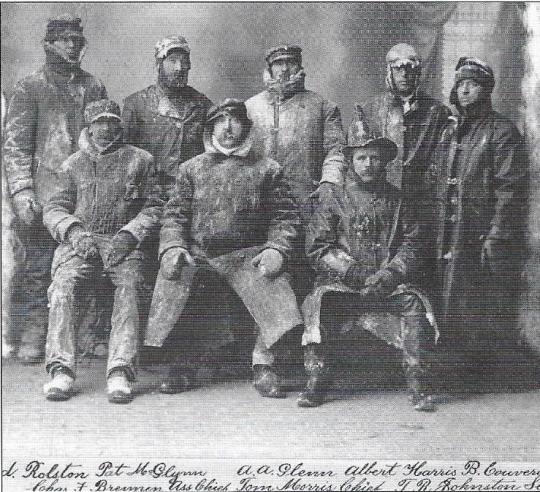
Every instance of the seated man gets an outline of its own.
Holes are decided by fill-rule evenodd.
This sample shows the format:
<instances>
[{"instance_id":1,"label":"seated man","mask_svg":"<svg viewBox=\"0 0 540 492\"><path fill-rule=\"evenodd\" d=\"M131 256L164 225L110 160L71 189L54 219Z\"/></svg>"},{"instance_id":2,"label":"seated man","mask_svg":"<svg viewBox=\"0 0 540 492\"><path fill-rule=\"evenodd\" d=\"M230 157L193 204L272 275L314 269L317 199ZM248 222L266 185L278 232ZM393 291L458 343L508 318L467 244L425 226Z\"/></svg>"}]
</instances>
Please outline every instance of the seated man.
<instances>
[{"instance_id":1,"label":"seated man","mask_svg":"<svg viewBox=\"0 0 540 492\"><path fill-rule=\"evenodd\" d=\"M434 411L433 399L427 392L427 374L422 364L429 334L437 336L436 327L431 328L426 311L431 311L428 301L417 289L405 284L412 281L417 270L422 246L420 223L411 211L411 205L402 199L399 191L386 180L385 165L396 157L397 147L391 140L378 137L370 132L361 114L359 119L348 130L348 145L344 148L347 159L352 160L343 189L335 187L326 199L322 200L308 226L306 242L306 252L318 275L314 290L307 297L302 307L305 324L305 331L302 342L305 347L305 367L308 377L307 387L299 396L298 405L302 407L314 407L322 404L330 383L330 372L323 353L329 342L324 335L345 322L367 329L378 337L403 350L406 377L415 410ZM365 323L363 317L374 312L376 317ZM333 302L325 303L323 297L332 297Z\"/></svg>"},{"instance_id":2,"label":"seated man","mask_svg":"<svg viewBox=\"0 0 540 492\"><path fill-rule=\"evenodd\" d=\"M271 348L284 334L302 322L296 299L284 271L284 261L289 258L300 221L295 202L284 180L281 166L272 159L255 156L251 150L250 128L251 124L243 101L227 99L209 111L204 136L205 152L181 164L178 170L174 191L164 210L159 249L161 266L153 296L145 345L161 346L184 310L196 274L204 269L216 273L234 289L256 322L259 331L253 355L254 385L263 397L285 397L272 366L274 358ZM163 392L174 393L190 389L193 373L177 364L171 367Z\"/></svg>"},{"instance_id":3,"label":"seated man","mask_svg":"<svg viewBox=\"0 0 540 492\"><path fill-rule=\"evenodd\" d=\"M44 208L44 223L54 238L61 243L56 250L52 266L52 283L49 289L50 312L46 351L46 369L53 379L43 387L46 398L50 400L65 400L72 397L76 366L76 296L86 289L94 287L102 274L109 276L115 287L107 370L108 400L113 403L129 403L132 399L131 382L135 377L135 360L140 332L140 315L147 255L144 244L152 232L156 233L163 204L146 197L152 186L153 158L146 151L123 143L120 110L115 102L105 99L87 105L85 119L89 126L81 132L79 143L80 150L68 158L61 167L62 176L59 188Z\"/></svg>"}]
</instances>

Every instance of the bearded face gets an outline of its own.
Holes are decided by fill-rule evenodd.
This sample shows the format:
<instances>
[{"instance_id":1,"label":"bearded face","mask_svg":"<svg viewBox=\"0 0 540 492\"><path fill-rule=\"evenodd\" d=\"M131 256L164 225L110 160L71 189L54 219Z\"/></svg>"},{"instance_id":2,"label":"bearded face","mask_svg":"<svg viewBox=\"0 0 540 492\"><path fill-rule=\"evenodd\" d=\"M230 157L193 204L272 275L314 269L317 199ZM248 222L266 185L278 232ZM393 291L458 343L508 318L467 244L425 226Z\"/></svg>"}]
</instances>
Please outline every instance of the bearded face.
<instances>
[{"instance_id":1,"label":"bearded face","mask_svg":"<svg viewBox=\"0 0 540 492\"><path fill-rule=\"evenodd\" d=\"M62 36L50 43L50 48L58 55L66 61L73 64L79 63L82 57L81 55L86 44L84 38L72 35Z\"/></svg>"},{"instance_id":2,"label":"bearded face","mask_svg":"<svg viewBox=\"0 0 540 492\"><path fill-rule=\"evenodd\" d=\"M228 114L224 114L215 119L213 134L216 139L222 147L229 149L237 147L242 143L244 136L244 126L241 120L234 116Z\"/></svg>"},{"instance_id":3,"label":"bearded face","mask_svg":"<svg viewBox=\"0 0 540 492\"><path fill-rule=\"evenodd\" d=\"M299 63L292 59L281 59L273 62L270 67L272 78L281 83L285 83L289 81L291 77L297 74L301 69Z\"/></svg>"},{"instance_id":4,"label":"bearded face","mask_svg":"<svg viewBox=\"0 0 540 492\"><path fill-rule=\"evenodd\" d=\"M188 76L190 65L189 55L182 51L171 51L161 63L159 67L159 78L161 83L166 87L174 89L186 87L188 80Z\"/></svg>"}]
</instances>

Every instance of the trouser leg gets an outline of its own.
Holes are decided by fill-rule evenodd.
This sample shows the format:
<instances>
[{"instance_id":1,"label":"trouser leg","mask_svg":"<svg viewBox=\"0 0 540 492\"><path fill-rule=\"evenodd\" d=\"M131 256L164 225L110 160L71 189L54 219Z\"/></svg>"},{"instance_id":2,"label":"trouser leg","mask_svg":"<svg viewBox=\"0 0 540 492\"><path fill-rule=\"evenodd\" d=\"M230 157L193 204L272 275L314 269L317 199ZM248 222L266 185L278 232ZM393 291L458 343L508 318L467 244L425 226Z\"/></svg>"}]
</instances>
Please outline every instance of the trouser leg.
<instances>
[{"instance_id":1,"label":"trouser leg","mask_svg":"<svg viewBox=\"0 0 540 492\"><path fill-rule=\"evenodd\" d=\"M47 291L51 281L50 272L52 260L57 244L43 225L37 224L30 230L26 230L21 235L26 253L26 260L18 274L22 277L20 281L25 297L25 301L23 309L23 323L18 356L22 362L36 362L42 359L44 350L48 324Z\"/></svg>"},{"instance_id":2,"label":"trouser leg","mask_svg":"<svg viewBox=\"0 0 540 492\"><path fill-rule=\"evenodd\" d=\"M75 374L76 364L76 314L75 299L76 291L80 284L92 276L94 268L86 263L81 258L75 257L58 267L48 291L50 304L46 350L46 370L50 373L58 366L65 367Z\"/></svg>"},{"instance_id":3,"label":"trouser leg","mask_svg":"<svg viewBox=\"0 0 540 492\"><path fill-rule=\"evenodd\" d=\"M111 275L111 279L115 287L113 311L111 321L111 332L109 342L109 353L107 367L107 377L116 369L124 369L129 380L134 380L136 371L136 359L139 341L141 323L140 322L143 298L144 283L143 268L143 261L136 259L130 259L113 268Z\"/></svg>"}]
</instances>

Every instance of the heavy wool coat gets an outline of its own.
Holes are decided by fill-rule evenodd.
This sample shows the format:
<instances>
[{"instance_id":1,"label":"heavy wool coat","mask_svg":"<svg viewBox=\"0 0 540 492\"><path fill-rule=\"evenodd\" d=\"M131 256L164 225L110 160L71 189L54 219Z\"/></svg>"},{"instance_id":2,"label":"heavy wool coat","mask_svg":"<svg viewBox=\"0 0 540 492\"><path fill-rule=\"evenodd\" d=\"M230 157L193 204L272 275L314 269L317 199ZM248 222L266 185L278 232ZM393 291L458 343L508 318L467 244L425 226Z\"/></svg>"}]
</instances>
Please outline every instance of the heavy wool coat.
<instances>
[{"instance_id":1,"label":"heavy wool coat","mask_svg":"<svg viewBox=\"0 0 540 492\"><path fill-rule=\"evenodd\" d=\"M162 185L169 189L174 185L174 178L179 164L204 152L203 139L203 131L207 112L212 103L205 95L188 86L183 89L181 96L173 100L169 98L163 88L157 83L127 97L124 102L123 113L123 118L126 135L125 139L127 143L143 149L150 153L155 159L156 166Z\"/></svg>"},{"instance_id":2,"label":"heavy wool coat","mask_svg":"<svg viewBox=\"0 0 540 492\"><path fill-rule=\"evenodd\" d=\"M84 124L84 110L87 104L107 97L106 89L101 81L81 69L75 71L73 76L55 71L50 65L46 65L17 83L10 101L6 122L3 157L10 195L14 195L25 189L33 189L42 206L54 192L56 183L55 174L66 159L77 150L79 136Z\"/></svg>"},{"instance_id":3,"label":"heavy wool coat","mask_svg":"<svg viewBox=\"0 0 540 492\"><path fill-rule=\"evenodd\" d=\"M281 97L272 91L266 90L254 96L246 101L249 116L253 123L254 151L277 161L284 168L284 176L301 208L303 219L307 220L312 210L309 196L317 189L320 180L343 183L342 171L346 167L340 148L345 145L340 112L336 104L311 91L304 89L303 78L286 97Z\"/></svg>"},{"instance_id":4,"label":"heavy wool coat","mask_svg":"<svg viewBox=\"0 0 540 492\"><path fill-rule=\"evenodd\" d=\"M49 201L44 208L44 223L54 238L62 244L57 250L53 264L53 272L59 264L66 262L77 254L67 241L68 230L75 225L79 225L87 231L106 238L110 238L121 230L131 233L138 241L138 246L133 255L143 258L145 240L158 232L163 203L153 197L153 158L148 152L123 143L121 139L104 151L98 151L90 136L87 128L81 132L79 142L80 150L68 158L60 168L62 176L60 189Z\"/></svg>"}]
</instances>

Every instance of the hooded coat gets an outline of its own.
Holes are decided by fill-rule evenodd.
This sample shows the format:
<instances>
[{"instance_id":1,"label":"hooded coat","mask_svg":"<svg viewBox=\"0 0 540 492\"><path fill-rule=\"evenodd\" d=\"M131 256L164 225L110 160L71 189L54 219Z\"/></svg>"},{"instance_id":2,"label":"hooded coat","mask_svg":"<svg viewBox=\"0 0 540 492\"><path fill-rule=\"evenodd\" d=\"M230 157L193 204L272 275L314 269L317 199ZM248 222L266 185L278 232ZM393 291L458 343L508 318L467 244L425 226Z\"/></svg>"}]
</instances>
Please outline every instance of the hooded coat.
<instances>
[{"instance_id":1,"label":"hooded coat","mask_svg":"<svg viewBox=\"0 0 540 492\"><path fill-rule=\"evenodd\" d=\"M44 223L54 238L61 243L55 254L52 270L53 274L57 267L77 255L67 240L69 229L76 224L106 241L102 243L107 245L110 238L120 231L130 232L138 240L138 246L132 254L139 258L144 258L145 240L158 231L162 205L158 199L154 199L151 193L154 169L152 156L146 151L123 143L121 137L105 150L99 150L95 145L87 129L81 132L79 143L80 150L68 158L59 169L61 173L61 185L59 191L49 200L44 209ZM100 251L103 257L106 251Z\"/></svg>"},{"instance_id":2,"label":"hooded coat","mask_svg":"<svg viewBox=\"0 0 540 492\"><path fill-rule=\"evenodd\" d=\"M437 267L437 277L440 283L440 313L443 321L464 320L468 330L478 324L490 329L506 308L518 282L525 244L524 231L527 197L526 189L528 168L524 140L512 122L492 109L490 100L466 111L461 110L460 119L452 118L448 121L439 146L436 159L426 175L427 185L434 204L433 228L435 232ZM493 257L482 262L482 248L486 239L494 240Z\"/></svg>"},{"instance_id":3,"label":"hooded coat","mask_svg":"<svg viewBox=\"0 0 540 492\"><path fill-rule=\"evenodd\" d=\"M275 160L283 167L285 179L291 187L292 192L301 209L303 220L307 221L312 211L309 197L316 189L321 181L343 183L342 172L345 166L341 148L344 144L341 115L337 105L314 92L304 89L304 71L299 72L281 92L277 88L267 68L265 72L265 81L268 89L246 101L249 116L253 123L254 151Z\"/></svg>"},{"instance_id":4,"label":"hooded coat","mask_svg":"<svg viewBox=\"0 0 540 492\"><path fill-rule=\"evenodd\" d=\"M162 184L167 190L173 187L175 174L179 164L188 160L204 152L203 139L203 131L207 112L212 103L206 96L189 86L183 89L179 98L171 100L159 84L154 84L125 98L122 116L126 134L126 142L145 150L154 157L159 178Z\"/></svg>"},{"instance_id":5,"label":"hooded coat","mask_svg":"<svg viewBox=\"0 0 540 492\"><path fill-rule=\"evenodd\" d=\"M46 65L17 83L10 101L6 122L3 157L10 196L26 189L33 189L39 202L43 205L54 192L55 174L65 160L77 150L78 139L84 124L84 110L87 104L107 97L106 89L101 81L78 67L69 73L55 70L53 65Z\"/></svg>"},{"instance_id":6,"label":"hooded coat","mask_svg":"<svg viewBox=\"0 0 540 492\"><path fill-rule=\"evenodd\" d=\"M398 155L388 166L389 178L390 182L401 189L408 195L414 196L425 191L422 186L425 182L423 176L432 162L434 153L442 131L451 113L449 109L438 101L419 90L412 96L408 110L404 112L404 107L400 98L389 88L386 92L365 103L361 106L366 116L370 128L377 130L382 136L391 139L398 147ZM358 118L358 108L354 119Z\"/></svg>"},{"instance_id":7,"label":"hooded coat","mask_svg":"<svg viewBox=\"0 0 540 492\"><path fill-rule=\"evenodd\" d=\"M267 346L271 346L284 333L302 322L295 297L285 276L281 275L274 279L265 278L249 262L266 248L277 249L287 260L291 255L299 224L298 211L280 165L271 159L253 154L250 137L230 155L223 154L212 144L212 133L208 130L205 134L205 152L180 165L172 197L164 208L159 249L160 257L171 248L180 247L189 250L200 268L213 270L225 278L243 301L262 331ZM159 274L153 298L145 344L161 346L182 312L187 301L197 268L186 266L182 270L179 281L167 280Z\"/></svg>"},{"instance_id":8,"label":"hooded coat","mask_svg":"<svg viewBox=\"0 0 540 492\"><path fill-rule=\"evenodd\" d=\"M357 263L373 274L381 268L388 268L398 273L406 285L400 285L392 295L403 293L414 293L421 298L428 314L428 319L433 322L431 305L425 296L412 286L418 273L424 242L425 231L413 204L404 200L401 191L384 179L371 189L361 185L350 170L346 178L344 189L332 188L332 195L318 206L307 228L306 253L312 266L317 271L317 279L313 290L307 297L302 307L306 330L303 337L303 344L320 343L320 314L323 295L328 292L366 294L361 291L355 291L344 284L343 279L349 267ZM399 317L392 320L380 318L363 318L365 328L399 348L402 339Z\"/></svg>"}]
</instances>

